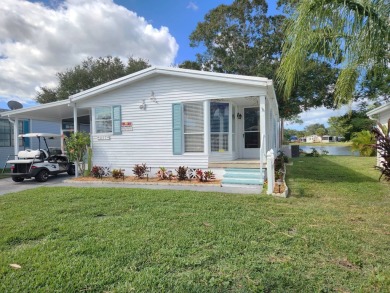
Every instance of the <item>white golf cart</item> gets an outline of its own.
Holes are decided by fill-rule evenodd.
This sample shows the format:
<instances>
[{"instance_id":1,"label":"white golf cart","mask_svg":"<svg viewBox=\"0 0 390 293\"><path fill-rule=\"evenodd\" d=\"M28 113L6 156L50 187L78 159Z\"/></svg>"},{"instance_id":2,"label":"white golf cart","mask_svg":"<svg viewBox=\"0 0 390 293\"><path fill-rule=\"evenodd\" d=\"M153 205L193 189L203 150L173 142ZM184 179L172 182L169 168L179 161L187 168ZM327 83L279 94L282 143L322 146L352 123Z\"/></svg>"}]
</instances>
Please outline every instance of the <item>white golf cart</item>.
<instances>
[{"instance_id":1,"label":"white golf cart","mask_svg":"<svg viewBox=\"0 0 390 293\"><path fill-rule=\"evenodd\" d=\"M30 133L18 135L22 138L38 138L38 149L36 150L26 149L19 152L16 158L10 160L10 157L15 155L9 156L3 169L3 173L8 166L11 170L11 176L13 181L18 182L22 182L25 178L29 179L33 177L39 182L44 182L48 180L49 175L55 175L66 172L70 175L75 175L75 165L68 160L67 156L63 155L61 149L50 149L47 143L47 139L53 139L56 137L60 137L62 135L46 133ZM47 149L41 149L41 138L42 138Z\"/></svg>"}]
</instances>

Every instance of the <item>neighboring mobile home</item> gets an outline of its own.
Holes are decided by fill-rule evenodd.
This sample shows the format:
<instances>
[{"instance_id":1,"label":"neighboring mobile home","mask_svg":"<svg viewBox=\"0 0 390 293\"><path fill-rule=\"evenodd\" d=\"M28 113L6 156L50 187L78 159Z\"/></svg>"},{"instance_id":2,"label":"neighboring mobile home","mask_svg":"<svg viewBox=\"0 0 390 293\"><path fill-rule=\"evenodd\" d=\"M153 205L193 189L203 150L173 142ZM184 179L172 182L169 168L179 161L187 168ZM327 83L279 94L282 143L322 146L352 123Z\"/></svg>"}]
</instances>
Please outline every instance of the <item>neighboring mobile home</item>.
<instances>
[{"instance_id":1,"label":"neighboring mobile home","mask_svg":"<svg viewBox=\"0 0 390 293\"><path fill-rule=\"evenodd\" d=\"M231 163L238 160L251 160L256 162L256 168L260 169L260 162L265 162L266 151L271 149L275 151L279 150L279 113L272 80L265 78L224 74L165 67L152 67L71 96L67 100L25 109L9 111L8 116L15 119L27 117L44 117L48 120L62 121L62 131L79 131L82 126L89 131L90 126L93 154L93 164L115 168L122 168L126 170L127 175L131 175L132 167L136 164L146 163L154 172L160 167L174 169L184 165L191 168L216 169L224 167L223 163Z\"/></svg>"},{"instance_id":2,"label":"neighboring mobile home","mask_svg":"<svg viewBox=\"0 0 390 293\"><path fill-rule=\"evenodd\" d=\"M319 136L315 135L311 135L306 137L306 142L309 143L318 143L322 142L322 138Z\"/></svg>"},{"instance_id":3,"label":"neighboring mobile home","mask_svg":"<svg viewBox=\"0 0 390 293\"><path fill-rule=\"evenodd\" d=\"M338 141L338 137L337 136L333 136L326 135L322 136L322 142L325 143L329 143L336 142Z\"/></svg>"}]
</instances>

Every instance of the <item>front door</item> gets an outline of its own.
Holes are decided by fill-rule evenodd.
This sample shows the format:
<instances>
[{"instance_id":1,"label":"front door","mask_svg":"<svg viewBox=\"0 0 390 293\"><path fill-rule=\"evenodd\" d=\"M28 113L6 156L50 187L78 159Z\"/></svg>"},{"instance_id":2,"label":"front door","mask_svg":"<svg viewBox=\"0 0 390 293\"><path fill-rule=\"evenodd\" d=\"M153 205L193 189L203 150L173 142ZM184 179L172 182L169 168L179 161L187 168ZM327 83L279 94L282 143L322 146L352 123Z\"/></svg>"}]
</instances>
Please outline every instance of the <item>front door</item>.
<instances>
[{"instance_id":1,"label":"front door","mask_svg":"<svg viewBox=\"0 0 390 293\"><path fill-rule=\"evenodd\" d=\"M259 159L260 155L259 156L260 150L260 111L259 107L250 107L244 108L243 123L243 130L242 157L250 159Z\"/></svg>"}]
</instances>

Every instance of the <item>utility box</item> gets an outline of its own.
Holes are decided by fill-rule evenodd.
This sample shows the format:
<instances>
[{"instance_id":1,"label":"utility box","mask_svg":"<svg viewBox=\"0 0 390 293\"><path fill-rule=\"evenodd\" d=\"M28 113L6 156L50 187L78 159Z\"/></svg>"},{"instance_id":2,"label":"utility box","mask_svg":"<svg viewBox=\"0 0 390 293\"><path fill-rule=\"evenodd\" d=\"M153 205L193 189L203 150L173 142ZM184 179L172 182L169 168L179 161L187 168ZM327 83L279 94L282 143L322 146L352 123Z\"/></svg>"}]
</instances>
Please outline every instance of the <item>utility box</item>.
<instances>
[{"instance_id":1,"label":"utility box","mask_svg":"<svg viewBox=\"0 0 390 293\"><path fill-rule=\"evenodd\" d=\"M300 153L299 149L299 145L291 145L291 154L292 158L296 158L299 157Z\"/></svg>"}]
</instances>

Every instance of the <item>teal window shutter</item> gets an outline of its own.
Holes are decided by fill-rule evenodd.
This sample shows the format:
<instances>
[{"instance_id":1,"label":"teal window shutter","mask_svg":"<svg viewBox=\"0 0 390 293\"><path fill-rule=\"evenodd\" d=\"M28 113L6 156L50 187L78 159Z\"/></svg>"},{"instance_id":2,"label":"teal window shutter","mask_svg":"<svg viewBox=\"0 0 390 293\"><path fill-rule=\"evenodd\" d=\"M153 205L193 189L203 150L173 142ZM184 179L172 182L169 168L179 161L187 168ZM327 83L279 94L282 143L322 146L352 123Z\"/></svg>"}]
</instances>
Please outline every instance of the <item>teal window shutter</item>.
<instances>
[{"instance_id":1,"label":"teal window shutter","mask_svg":"<svg viewBox=\"0 0 390 293\"><path fill-rule=\"evenodd\" d=\"M176 155L180 155L182 154L183 144L182 123L182 104L178 103L172 105L172 125L173 135L172 133L173 139L173 154Z\"/></svg>"},{"instance_id":2,"label":"teal window shutter","mask_svg":"<svg viewBox=\"0 0 390 293\"><path fill-rule=\"evenodd\" d=\"M29 120L24 120L23 123L23 133L25 134L30 133ZM24 138L24 146L25 148L29 148L31 147L30 144L30 138Z\"/></svg>"},{"instance_id":3,"label":"teal window shutter","mask_svg":"<svg viewBox=\"0 0 390 293\"><path fill-rule=\"evenodd\" d=\"M112 114L113 122L113 134L116 135L120 135L122 134L121 127L122 122L121 107L120 105L116 106L113 106L113 116Z\"/></svg>"}]
</instances>

